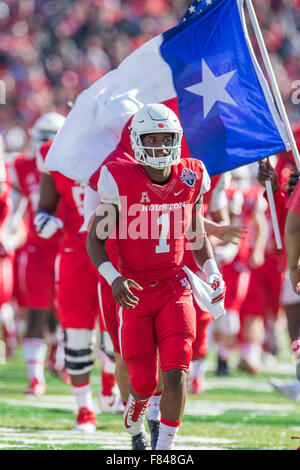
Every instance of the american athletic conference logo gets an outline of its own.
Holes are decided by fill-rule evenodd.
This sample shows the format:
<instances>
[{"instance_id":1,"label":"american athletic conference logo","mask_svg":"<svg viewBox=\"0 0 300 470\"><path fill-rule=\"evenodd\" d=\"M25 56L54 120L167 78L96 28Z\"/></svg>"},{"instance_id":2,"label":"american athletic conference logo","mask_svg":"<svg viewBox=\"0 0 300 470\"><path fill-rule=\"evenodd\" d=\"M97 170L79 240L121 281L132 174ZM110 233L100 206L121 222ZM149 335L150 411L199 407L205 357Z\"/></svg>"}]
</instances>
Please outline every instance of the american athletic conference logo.
<instances>
[{"instance_id":1,"label":"american athletic conference logo","mask_svg":"<svg viewBox=\"0 0 300 470\"><path fill-rule=\"evenodd\" d=\"M180 178L182 182L186 184L190 187L193 187L195 183L198 178L196 173L187 168L185 168L184 170L183 168L182 174Z\"/></svg>"}]
</instances>

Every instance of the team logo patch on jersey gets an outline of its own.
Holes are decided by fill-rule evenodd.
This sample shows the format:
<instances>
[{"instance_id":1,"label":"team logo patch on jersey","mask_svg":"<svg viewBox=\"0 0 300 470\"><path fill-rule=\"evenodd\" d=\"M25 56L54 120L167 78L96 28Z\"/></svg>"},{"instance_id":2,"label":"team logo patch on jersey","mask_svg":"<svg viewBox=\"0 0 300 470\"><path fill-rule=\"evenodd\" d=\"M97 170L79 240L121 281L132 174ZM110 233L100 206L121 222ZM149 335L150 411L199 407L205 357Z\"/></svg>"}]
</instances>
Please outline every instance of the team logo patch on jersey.
<instances>
[{"instance_id":1,"label":"team logo patch on jersey","mask_svg":"<svg viewBox=\"0 0 300 470\"><path fill-rule=\"evenodd\" d=\"M184 170L183 168L182 174L180 178L182 182L186 184L190 187L193 187L195 183L198 178L196 173L187 168L185 168Z\"/></svg>"}]
</instances>

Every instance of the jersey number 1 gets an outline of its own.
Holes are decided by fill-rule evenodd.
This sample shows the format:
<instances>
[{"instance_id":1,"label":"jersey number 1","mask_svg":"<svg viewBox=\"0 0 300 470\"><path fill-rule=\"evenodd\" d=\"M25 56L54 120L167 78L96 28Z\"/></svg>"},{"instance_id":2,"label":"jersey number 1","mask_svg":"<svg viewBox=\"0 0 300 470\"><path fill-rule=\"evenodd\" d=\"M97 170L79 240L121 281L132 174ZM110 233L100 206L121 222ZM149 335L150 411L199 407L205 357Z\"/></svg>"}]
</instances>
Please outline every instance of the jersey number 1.
<instances>
[{"instance_id":1,"label":"jersey number 1","mask_svg":"<svg viewBox=\"0 0 300 470\"><path fill-rule=\"evenodd\" d=\"M162 227L159 239L159 243L155 248L155 252L158 253L168 253L170 250L170 246L167 242L167 238L169 233L170 227L170 218L169 214L163 214L158 218L157 222L159 226L160 224Z\"/></svg>"}]
</instances>

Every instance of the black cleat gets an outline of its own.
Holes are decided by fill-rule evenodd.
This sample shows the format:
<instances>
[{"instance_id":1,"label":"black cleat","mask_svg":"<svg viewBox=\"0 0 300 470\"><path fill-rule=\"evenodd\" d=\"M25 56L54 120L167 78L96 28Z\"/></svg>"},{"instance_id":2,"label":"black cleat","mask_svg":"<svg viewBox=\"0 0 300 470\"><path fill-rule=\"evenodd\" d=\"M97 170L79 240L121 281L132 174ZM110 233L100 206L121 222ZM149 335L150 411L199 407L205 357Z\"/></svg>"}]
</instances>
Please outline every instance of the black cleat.
<instances>
[{"instance_id":1,"label":"black cleat","mask_svg":"<svg viewBox=\"0 0 300 470\"><path fill-rule=\"evenodd\" d=\"M215 374L218 376L227 376L229 375L229 371L227 361L221 360L219 356L218 359L218 363L217 368Z\"/></svg>"},{"instance_id":2,"label":"black cleat","mask_svg":"<svg viewBox=\"0 0 300 470\"><path fill-rule=\"evenodd\" d=\"M145 433L144 432L140 432L140 433L131 437L132 441L132 450L146 450L147 448L147 438Z\"/></svg>"},{"instance_id":3,"label":"black cleat","mask_svg":"<svg viewBox=\"0 0 300 470\"><path fill-rule=\"evenodd\" d=\"M159 427L160 421L153 420L149 420L149 418L147 421L150 432L151 438L151 449L154 450L156 449L156 445L158 440L159 431Z\"/></svg>"}]
</instances>

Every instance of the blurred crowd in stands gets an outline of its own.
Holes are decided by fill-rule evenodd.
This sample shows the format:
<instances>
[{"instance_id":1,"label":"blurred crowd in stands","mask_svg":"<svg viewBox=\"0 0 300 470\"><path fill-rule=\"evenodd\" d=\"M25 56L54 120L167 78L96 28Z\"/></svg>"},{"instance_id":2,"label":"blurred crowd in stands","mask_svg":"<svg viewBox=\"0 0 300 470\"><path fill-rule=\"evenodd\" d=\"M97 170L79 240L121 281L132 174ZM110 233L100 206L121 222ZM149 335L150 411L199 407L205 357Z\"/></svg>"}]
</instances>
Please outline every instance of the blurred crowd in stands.
<instances>
[{"instance_id":1,"label":"blurred crowd in stands","mask_svg":"<svg viewBox=\"0 0 300 470\"><path fill-rule=\"evenodd\" d=\"M35 120L43 113L54 110L66 115L68 108L68 103L73 102L81 91L117 65L129 54L147 40L175 25L192 2L191 0L5 0L0 2L0 80L4 81L6 89L6 104L0 104L0 133L5 138L7 150L12 151L22 149L28 138L28 130ZM300 0L255 0L254 4L258 18L291 122L299 120L300 108L290 100L293 92L292 83L300 79Z\"/></svg>"}]
</instances>

